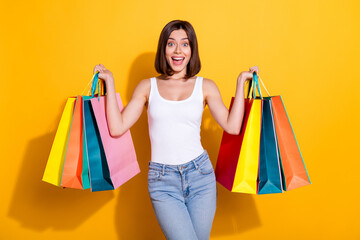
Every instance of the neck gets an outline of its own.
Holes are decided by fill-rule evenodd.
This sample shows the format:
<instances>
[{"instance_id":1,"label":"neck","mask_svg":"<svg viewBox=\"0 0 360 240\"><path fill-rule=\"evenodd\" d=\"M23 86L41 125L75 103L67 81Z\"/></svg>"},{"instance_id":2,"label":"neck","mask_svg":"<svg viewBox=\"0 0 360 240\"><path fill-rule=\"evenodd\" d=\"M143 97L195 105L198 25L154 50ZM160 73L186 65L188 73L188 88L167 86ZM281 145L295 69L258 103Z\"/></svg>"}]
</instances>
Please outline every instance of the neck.
<instances>
[{"instance_id":1,"label":"neck","mask_svg":"<svg viewBox=\"0 0 360 240\"><path fill-rule=\"evenodd\" d=\"M186 74L186 68L183 69L183 70L179 72L175 72L172 76L165 75L164 77L169 80L171 79L172 80L182 80L187 78L185 78Z\"/></svg>"}]
</instances>

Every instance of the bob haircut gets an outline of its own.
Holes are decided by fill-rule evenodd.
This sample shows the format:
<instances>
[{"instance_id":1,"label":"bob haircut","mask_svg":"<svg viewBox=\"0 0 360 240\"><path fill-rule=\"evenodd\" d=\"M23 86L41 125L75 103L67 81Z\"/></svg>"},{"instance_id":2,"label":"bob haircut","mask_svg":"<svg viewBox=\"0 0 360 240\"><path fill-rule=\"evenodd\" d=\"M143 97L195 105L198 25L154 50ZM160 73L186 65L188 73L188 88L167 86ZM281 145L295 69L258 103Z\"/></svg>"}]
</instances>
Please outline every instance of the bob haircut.
<instances>
[{"instance_id":1,"label":"bob haircut","mask_svg":"<svg viewBox=\"0 0 360 240\"><path fill-rule=\"evenodd\" d=\"M168 63L166 59L166 47L168 39L172 31L182 29L185 31L188 37L191 49L191 55L190 60L187 65L187 71L185 77L187 79L196 75L201 69L201 65L198 50L198 45L196 35L194 30L192 26L189 22L180 20L173 20L166 25L163 29L160 35L155 61L155 68L158 73L165 74L169 76L173 76L174 72L171 67Z\"/></svg>"}]
</instances>

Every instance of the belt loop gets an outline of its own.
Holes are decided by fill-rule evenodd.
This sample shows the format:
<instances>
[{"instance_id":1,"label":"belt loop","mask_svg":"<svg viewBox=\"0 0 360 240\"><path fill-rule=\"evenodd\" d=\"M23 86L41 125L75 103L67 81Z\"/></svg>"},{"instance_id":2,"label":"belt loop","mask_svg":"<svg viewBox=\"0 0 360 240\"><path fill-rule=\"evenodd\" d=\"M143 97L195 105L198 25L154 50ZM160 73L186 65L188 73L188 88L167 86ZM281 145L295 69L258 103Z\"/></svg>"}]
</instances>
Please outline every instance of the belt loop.
<instances>
[{"instance_id":1,"label":"belt loop","mask_svg":"<svg viewBox=\"0 0 360 240\"><path fill-rule=\"evenodd\" d=\"M192 162L193 162L196 169L198 169L198 165L196 164L195 160L192 160Z\"/></svg>"},{"instance_id":2,"label":"belt loop","mask_svg":"<svg viewBox=\"0 0 360 240\"><path fill-rule=\"evenodd\" d=\"M165 173L165 164L163 164L162 173L163 177Z\"/></svg>"}]
</instances>

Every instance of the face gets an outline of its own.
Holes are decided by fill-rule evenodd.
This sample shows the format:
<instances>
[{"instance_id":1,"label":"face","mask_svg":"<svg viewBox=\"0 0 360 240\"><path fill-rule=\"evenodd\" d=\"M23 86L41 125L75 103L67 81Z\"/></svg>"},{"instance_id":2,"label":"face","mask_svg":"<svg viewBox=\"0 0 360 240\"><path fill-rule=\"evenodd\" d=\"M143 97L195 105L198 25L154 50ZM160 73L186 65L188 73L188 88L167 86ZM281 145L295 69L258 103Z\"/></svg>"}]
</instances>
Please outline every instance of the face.
<instances>
[{"instance_id":1,"label":"face","mask_svg":"<svg viewBox=\"0 0 360 240\"><path fill-rule=\"evenodd\" d=\"M171 67L176 73L184 71L184 74L186 74L186 67L188 63L190 60L191 54L191 50L190 45L187 34L186 33L183 29L178 29L180 30L175 30L171 33L167 42L166 49L166 58L168 63Z\"/></svg>"}]
</instances>

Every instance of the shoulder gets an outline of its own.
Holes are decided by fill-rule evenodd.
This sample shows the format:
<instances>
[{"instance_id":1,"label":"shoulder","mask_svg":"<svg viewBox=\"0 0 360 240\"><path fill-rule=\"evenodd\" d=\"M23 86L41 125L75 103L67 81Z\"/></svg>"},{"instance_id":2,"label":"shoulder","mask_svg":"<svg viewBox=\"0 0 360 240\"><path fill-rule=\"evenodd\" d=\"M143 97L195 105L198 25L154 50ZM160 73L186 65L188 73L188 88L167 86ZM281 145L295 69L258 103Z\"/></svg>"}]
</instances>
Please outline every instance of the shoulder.
<instances>
[{"instance_id":1,"label":"shoulder","mask_svg":"<svg viewBox=\"0 0 360 240\"><path fill-rule=\"evenodd\" d=\"M148 98L151 86L151 79L149 78L145 79L142 79L137 85L134 91L134 95L139 96L139 95L144 97Z\"/></svg>"},{"instance_id":2,"label":"shoulder","mask_svg":"<svg viewBox=\"0 0 360 240\"><path fill-rule=\"evenodd\" d=\"M220 96L220 92L216 84L213 80L207 78L203 78L203 93L205 102L208 103L208 100L211 98L217 98Z\"/></svg>"},{"instance_id":3,"label":"shoulder","mask_svg":"<svg viewBox=\"0 0 360 240\"><path fill-rule=\"evenodd\" d=\"M218 91L218 88L216 84L213 80L207 78L203 78L203 90L206 95L209 93L216 91Z\"/></svg>"},{"instance_id":4,"label":"shoulder","mask_svg":"<svg viewBox=\"0 0 360 240\"><path fill-rule=\"evenodd\" d=\"M212 87L216 86L215 82L212 80L207 78L203 78L203 83L204 87Z\"/></svg>"},{"instance_id":5,"label":"shoulder","mask_svg":"<svg viewBox=\"0 0 360 240\"><path fill-rule=\"evenodd\" d=\"M142 90L143 91L150 90L151 84L151 79L149 78L145 79L142 79L138 84L136 87L136 89Z\"/></svg>"},{"instance_id":6,"label":"shoulder","mask_svg":"<svg viewBox=\"0 0 360 240\"><path fill-rule=\"evenodd\" d=\"M137 88L139 87L140 88L150 88L151 84L151 79L149 78L145 79L143 79L138 83Z\"/></svg>"}]
</instances>

